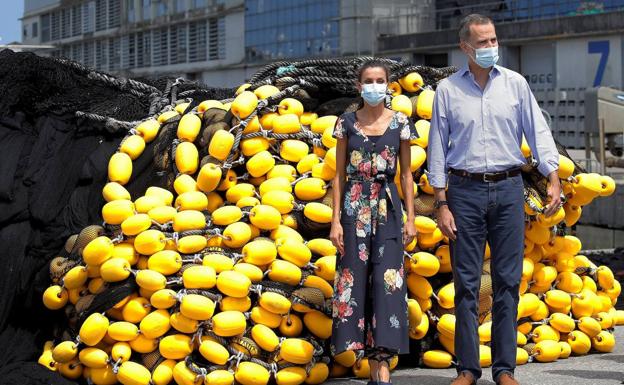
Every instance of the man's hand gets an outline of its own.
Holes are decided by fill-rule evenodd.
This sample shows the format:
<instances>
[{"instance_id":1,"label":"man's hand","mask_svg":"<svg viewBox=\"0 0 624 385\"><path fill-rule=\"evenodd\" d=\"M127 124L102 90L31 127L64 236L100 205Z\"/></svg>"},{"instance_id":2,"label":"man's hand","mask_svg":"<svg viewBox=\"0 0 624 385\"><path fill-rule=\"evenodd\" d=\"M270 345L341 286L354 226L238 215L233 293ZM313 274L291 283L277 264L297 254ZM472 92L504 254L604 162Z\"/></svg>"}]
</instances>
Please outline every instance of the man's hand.
<instances>
[{"instance_id":1,"label":"man's hand","mask_svg":"<svg viewBox=\"0 0 624 385\"><path fill-rule=\"evenodd\" d=\"M406 246L412 242L413 240L417 235L417 231L413 220L411 221L408 220L404 225L403 234L403 242L404 246Z\"/></svg>"},{"instance_id":2,"label":"man's hand","mask_svg":"<svg viewBox=\"0 0 624 385\"><path fill-rule=\"evenodd\" d=\"M561 204L561 187L559 179L556 171L553 171L549 176L549 180L550 182L547 190L548 198L548 203L545 207L544 213L546 217L550 217L558 211Z\"/></svg>"},{"instance_id":3,"label":"man's hand","mask_svg":"<svg viewBox=\"0 0 624 385\"><path fill-rule=\"evenodd\" d=\"M457 228L456 228L453 215L447 205L443 205L437 210L436 214L438 226L444 235L450 239L450 240L455 241L456 237Z\"/></svg>"},{"instance_id":4,"label":"man's hand","mask_svg":"<svg viewBox=\"0 0 624 385\"><path fill-rule=\"evenodd\" d=\"M329 238L340 254L341 256L344 255L343 231L342 226L340 222L332 222Z\"/></svg>"}]
</instances>

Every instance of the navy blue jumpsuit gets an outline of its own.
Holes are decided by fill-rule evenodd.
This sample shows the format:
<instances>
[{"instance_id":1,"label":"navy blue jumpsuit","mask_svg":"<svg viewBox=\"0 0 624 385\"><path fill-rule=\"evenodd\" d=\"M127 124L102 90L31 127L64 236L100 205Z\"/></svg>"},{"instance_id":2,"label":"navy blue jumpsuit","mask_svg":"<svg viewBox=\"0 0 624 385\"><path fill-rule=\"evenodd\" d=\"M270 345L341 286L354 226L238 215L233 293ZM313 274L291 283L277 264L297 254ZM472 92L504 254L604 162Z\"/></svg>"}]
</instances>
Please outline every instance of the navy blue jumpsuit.
<instances>
[{"instance_id":1,"label":"navy blue jumpsuit","mask_svg":"<svg viewBox=\"0 0 624 385\"><path fill-rule=\"evenodd\" d=\"M401 140L409 140L417 138L414 125L404 113L396 112L385 132L374 141L365 135L358 124L355 112L341 115L335 125L333 137L347 139L346 179L340 220L343 228L344 255L338 255L334 285L334 295L332 299L333 327L330 347L332 354L336 355L347 350L364 351L368 357L379 359L379 351L386 352L383 360L387 360L389 354L408 353L409 347L406 277L404 266L402 235L403 221L402 205L394 179L396 172Z\"/></svg>"}]
</instances>

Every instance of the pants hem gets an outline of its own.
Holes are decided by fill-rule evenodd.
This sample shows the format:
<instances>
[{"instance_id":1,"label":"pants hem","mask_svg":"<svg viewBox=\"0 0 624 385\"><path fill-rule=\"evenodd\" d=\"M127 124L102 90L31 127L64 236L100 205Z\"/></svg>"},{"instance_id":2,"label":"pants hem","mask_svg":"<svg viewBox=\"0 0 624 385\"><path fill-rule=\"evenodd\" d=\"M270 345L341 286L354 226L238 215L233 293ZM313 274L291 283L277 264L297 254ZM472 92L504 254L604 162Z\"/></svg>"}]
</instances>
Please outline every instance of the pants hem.
<instances>
[{"instance_id":1,"label":"pants hem","mask_svg":"<svg viewBox=\"0 0 624 385\"><path fill-rule=\"evenodd\" d=\"M500 379L501 375L506 374L508 374L513 377L514 376L514 372L510 370L502 370L498 373L497 373L495 377L493 377L494 382L497 384L498 384L498 380Z\"/></svg>"}]
</instances>

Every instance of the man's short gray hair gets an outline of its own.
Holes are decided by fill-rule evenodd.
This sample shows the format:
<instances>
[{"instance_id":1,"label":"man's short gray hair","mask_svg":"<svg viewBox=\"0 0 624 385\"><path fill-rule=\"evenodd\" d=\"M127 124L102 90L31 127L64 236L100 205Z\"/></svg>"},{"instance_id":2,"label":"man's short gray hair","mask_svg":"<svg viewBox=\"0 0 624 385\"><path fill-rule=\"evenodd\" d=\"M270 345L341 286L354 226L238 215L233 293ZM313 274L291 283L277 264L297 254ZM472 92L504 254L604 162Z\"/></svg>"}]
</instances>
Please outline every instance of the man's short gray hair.
<instances>
[{"instance_id":1,"label":"man's short gray hair","mask_svg":"<svg viewBox=\"0 0 624 385\"><path fill-rule=\"evenodd\" d=\"M459 33L460 41L467 41L470 37L470 25L476 25L493 24L492 19L486 16L479 14L470 14L462 19L460 23Z\"/></svg>"}]
</instances>

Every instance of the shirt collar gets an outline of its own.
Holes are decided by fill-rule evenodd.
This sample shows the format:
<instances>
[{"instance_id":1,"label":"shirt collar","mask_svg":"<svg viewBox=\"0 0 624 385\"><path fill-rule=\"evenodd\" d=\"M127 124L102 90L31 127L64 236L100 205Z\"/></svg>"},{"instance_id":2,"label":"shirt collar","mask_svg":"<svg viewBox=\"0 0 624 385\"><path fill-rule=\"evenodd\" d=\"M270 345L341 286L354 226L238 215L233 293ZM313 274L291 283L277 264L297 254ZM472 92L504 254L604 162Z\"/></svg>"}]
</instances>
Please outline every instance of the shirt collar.
<instances>
[{"instance_id":1,"label":"shirt collar","mask_svg":"<svg viewBox=\"0 0 624 385\"><path fill-rule=\"evenodd\" d=\"M489 73L489 78L493 78L497 76L501 73L500 69L498 65L494 65L492 69ZM468 75L466 74L472 75L469 68L467 61L461 69L460 69L459 73L462 77Z\"/></svg>"}]
</instances>

